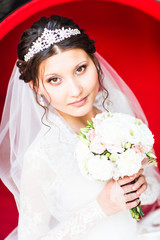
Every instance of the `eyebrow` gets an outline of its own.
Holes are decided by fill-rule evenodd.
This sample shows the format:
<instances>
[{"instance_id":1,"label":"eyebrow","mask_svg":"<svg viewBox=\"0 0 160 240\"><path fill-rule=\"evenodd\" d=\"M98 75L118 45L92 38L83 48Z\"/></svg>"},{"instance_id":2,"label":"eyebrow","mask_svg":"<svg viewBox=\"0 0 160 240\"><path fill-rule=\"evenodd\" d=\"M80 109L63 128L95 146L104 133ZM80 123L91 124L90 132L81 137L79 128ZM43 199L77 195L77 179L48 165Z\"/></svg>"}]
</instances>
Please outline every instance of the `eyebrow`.
<instances>
[{"instance_id":1,"label":"eyebrow","mask_svg":"<svg viewBox=\"0 0 160 240\"><path fill-rule=\"evenodd\" d=\"M43 79L47 77L47 76L51 76L54 75L58 76L60 74L54 73L48 73L50 74L46 74L43 78ZM75 69L80 65L83 63L86 63L87 61L88 60L84 60L82 61L75 66Z\"/></svg>"}]
</instances>

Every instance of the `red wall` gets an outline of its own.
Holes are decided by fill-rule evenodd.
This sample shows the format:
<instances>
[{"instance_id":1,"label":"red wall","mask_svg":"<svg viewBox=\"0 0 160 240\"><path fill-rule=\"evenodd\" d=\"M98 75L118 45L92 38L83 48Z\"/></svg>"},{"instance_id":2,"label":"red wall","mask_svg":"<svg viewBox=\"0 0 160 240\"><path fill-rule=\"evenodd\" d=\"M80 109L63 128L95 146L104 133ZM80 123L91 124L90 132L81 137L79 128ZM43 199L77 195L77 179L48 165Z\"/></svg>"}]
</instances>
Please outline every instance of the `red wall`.
<instances>
[{"instance_id":1,"label":"red wall","mask_svg":"<svg viewBox=\"0 0 160 240\"><path fill-rule=\"evenodd\" d=\"M36 20L43 15L48 16L52 14L59 14L64 16L71 17L82 27L86 30L90 37L96 40L96 46L97 50L115 69L131 88L139 100L148 119L150 128L155 136L155 148L157 156L160 157L160 150L159 146L160 136L159 128L160 118L160 109L159 111L160 96L159 92L160 86L160 30L160 23L155 8L152 9L155 3L149 9L148 5L140 6L140 9L145 9L145 12L138 10L138 4L136 4L144 1L128 1L133 2L137 8L109 1L77 1L50 7L43 10L38 3L43 0L35 0L21 8L23 12L15 12L12 17L12 28L10 19L3 23L3 29L1 28L0 36L5 35L1 41L0 46L1 61L0 66L1 85L0 90L0 113L2 111L8 80L13 66L16 59L16 47L20 36L23 30L30 26L32 22ZM3 239L17 224L18 215L12 195L8 191L1 183L0 186L0 239ZM156 1L149 0L144 2L149 4ZM31 16L25 20L23 14ZM33 2L37 2L37 5L33 6ZM43 4L48 2L53 1L43 1ZM35 12L33 16L30 15ZM19 22L23 19L22 23ZM123 2L128 2L124 0Z\"/></svg>"}]
</instances>

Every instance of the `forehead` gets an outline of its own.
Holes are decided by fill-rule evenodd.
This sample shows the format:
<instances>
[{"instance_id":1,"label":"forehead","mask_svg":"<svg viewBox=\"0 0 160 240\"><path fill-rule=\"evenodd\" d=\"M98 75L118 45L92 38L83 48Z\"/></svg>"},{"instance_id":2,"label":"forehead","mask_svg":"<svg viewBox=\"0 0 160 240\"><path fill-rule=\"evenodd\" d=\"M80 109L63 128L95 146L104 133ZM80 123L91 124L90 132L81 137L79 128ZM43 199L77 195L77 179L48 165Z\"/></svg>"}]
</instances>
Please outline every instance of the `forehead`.
<instances>
[{"instance_id":1,"label":"forehead","mask_svg":"<svg viewBox=\"0 0 160 240\"><path fill-rule=\"evenodd\" d=\"M68 49L70 50L65 50L62 52L58 52L57 54L50 57L45 60L40 64L39 69L39 73L42 73L42 71L45 76L45 74L54 73L61 74L67 70L75 67L82 62L88 61L89 60L89 56L88 55L84 50L80 49Z\"/></svg>"}]
</instances>

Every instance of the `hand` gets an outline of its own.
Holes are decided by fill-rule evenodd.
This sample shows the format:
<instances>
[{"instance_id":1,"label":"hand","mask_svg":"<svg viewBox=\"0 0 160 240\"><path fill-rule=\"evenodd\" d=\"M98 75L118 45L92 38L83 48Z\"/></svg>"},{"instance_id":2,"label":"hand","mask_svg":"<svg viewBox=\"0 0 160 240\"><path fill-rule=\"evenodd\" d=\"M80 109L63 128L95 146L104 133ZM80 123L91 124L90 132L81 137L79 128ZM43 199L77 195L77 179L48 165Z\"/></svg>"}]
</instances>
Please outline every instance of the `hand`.
<instances>
[{"instance_id":1,"label":"hand","mask_svg":"<svg viewBox=\"0 0 160 240\"><path fill-rule=\"evenodd\" d=\"M147 187L147 183L145 179L144 175L142 175L143 170L142 169L137 173L130 177L126 177L122 178L117 181L113 180L109 180L106 184L104 188L99 195L98 194L97 200L100 206L105 213L107 215L111 215L126 209L130 209L136 207L139 203L140 202L139 197L146 189ZM135 183L132 182L135 181Z\"/></svg>"},{"instance_id":2,"label":"hand","mask_svg":"<svg viewBox=\"0 0 160 240\"><path fill-rule=\"evenodd\" d=\"M131 209L132 208L132 204L135 199L140 197L140 196L147 188L147 184L146 179L144 175L142 175L143 169L140 169L138 173L133 175L134 176L128 177L124 177L123 179L119 179L118 182L121 187L123 190L125 194L126 206L127 209ZM128 182L127 184L125 183Z\"/></svg>"}]
</instances>

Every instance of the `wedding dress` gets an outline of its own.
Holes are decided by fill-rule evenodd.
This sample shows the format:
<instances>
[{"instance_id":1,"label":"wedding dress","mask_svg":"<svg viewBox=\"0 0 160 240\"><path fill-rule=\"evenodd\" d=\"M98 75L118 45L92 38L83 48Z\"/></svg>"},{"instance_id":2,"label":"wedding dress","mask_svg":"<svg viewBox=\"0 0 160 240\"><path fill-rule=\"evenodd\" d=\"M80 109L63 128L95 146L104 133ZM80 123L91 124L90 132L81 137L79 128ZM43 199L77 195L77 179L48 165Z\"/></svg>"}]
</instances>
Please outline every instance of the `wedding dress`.
<instances>
[{"instance_id":1,"label":"wedding dress","mask_svg":"<svg viewBox=\"0 0 160 240\"><path fill-rule=\"evenodd\" d=\"M48 117L43 119L44 124L40 121L44 111L37 104L34 98L33 93L27 84L19 80L19 73L15 67L9 84L0 133L1 153L1 163L0 175L3 181L14 195L17 205L19 213L19 220L17 229L8 236L7 240L45 240L126 240L149 240L144 236L147 229L140 226L131 216L129 210L126 210L110 216L106 216L99 205L96 199L98 195L104 187L105 183L97 181L90 181L81 174L76 160L74 154L75 149L78 139L77 135L54 108L48 112ZM106 79L104 85L109 92L110 101L114 104L107 107L109 110L123 112L138 116L146 123L146 119L136 99L131 92L109 66L109 71L106 75ZM144 172L146 176L148 184L147 190L142 194L141 199L142 204L150 204L156 201L160 193L159 182L155 176L154 171L152 167L147 167ZM100 91L97 96L94 104L99 110L104 111L103 104L103 91ZM150 220L146 224L153 225ZM101 63L103 62L103 58L99 57ZM104 72L107 67L104 62ZM139 236L138 232L144 234ZM154 240L160 239L158 238L151 238ZM8 149L6 144L10 144ZM109 80L113 78L113 82ZM127 93L129 97L127 101Z\"/></svg>"},{"instance_id":2,"label":"wedding dress","mask_svg":"<svg viewBox=\"0 0 160 240\"><path fill-rule=\"evenodd\" d=\"M20 212L18 231L19 237L22 240L35 239L52 240L50 239L61 240L81 239L86 240L104 240L108 239L117 240L117 239L128 240L137 239L137 223L132 218L128 210L116 214L112 216L106 216L101 209L96 200L96 198L103 188L105 183L95 181L91 181L81 175L78 165L74 156L74 151L78 138L71 128L67 124L59 114L54 112L54 114L50 113L48 122L52 122L50 131L45 125L41 130L34 141L25 154L20 189L21 195L19 212ZM150 184L147 191L143 195L142 200L142 204L151 204L156 200L159 190L159 186L154 177L149 174L148 179ZM99 93L96 100L99 103L101 93Z\"/></svg>"}]
</instances>

